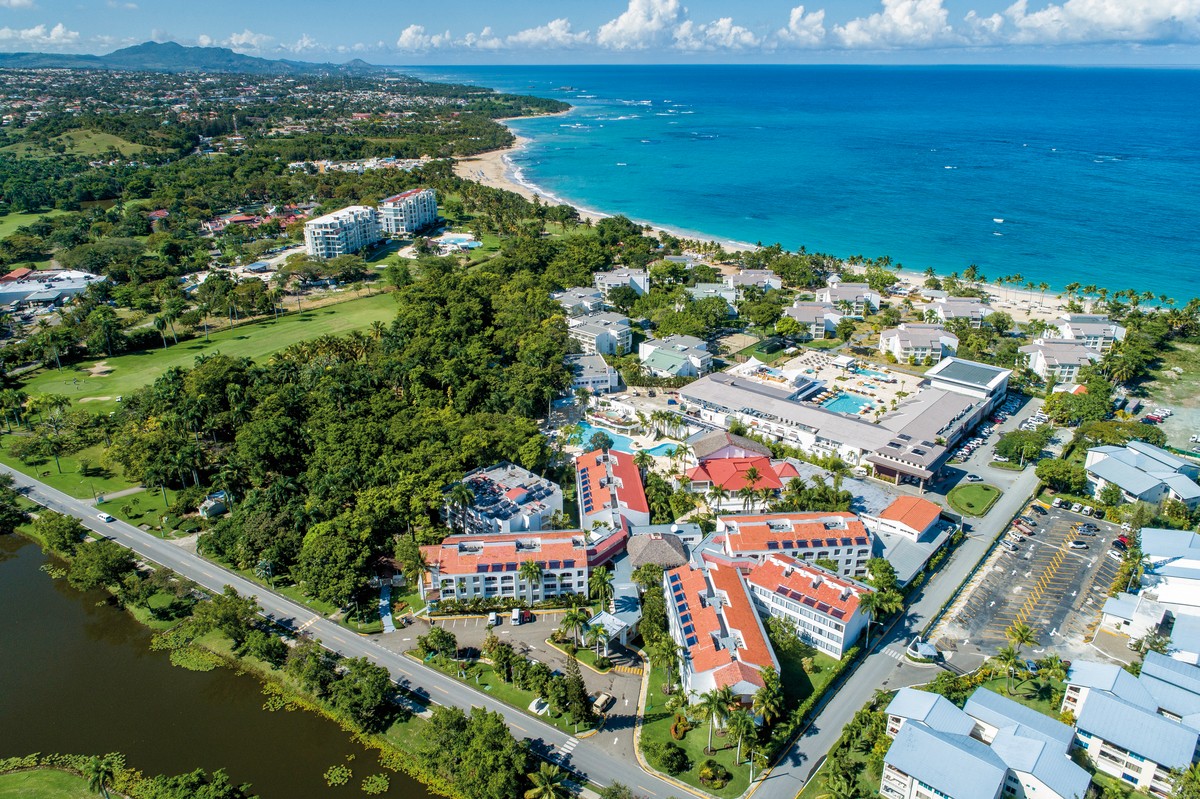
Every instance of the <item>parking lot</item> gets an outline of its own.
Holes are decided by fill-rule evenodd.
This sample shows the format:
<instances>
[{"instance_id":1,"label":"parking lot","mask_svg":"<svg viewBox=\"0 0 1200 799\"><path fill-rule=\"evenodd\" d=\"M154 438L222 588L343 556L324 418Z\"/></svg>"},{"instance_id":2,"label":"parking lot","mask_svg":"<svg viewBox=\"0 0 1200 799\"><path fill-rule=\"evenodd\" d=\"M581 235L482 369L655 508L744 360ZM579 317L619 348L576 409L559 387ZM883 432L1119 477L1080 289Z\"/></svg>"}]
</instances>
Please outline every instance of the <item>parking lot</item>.
<instances>
[{"instance_id":1,"label":"parking lot","mask_svg":"<svg viewBox=\"0 0 1200 799\"><path fill-rule=\"evenodd\" d=\"M1070 652L1080 646L1099 620L1100 611L1120 562L1107 554L1115 538L1122 533L1118 526L1063 509L1049 508L1044 515L1026 512L1037 524L1011 552L1003 542L995 547L982 568L948 614L940 634L978 647L984 655L990 655L1006 644L1005 629L1020 621L1036 630L1040 647ZM1092 522L1098 529L1094 536L1082 536L1072 530L1073 524ZM1087 549L1072 549L1069 542L1082 541Z\"/></svg>"}]
</instances>

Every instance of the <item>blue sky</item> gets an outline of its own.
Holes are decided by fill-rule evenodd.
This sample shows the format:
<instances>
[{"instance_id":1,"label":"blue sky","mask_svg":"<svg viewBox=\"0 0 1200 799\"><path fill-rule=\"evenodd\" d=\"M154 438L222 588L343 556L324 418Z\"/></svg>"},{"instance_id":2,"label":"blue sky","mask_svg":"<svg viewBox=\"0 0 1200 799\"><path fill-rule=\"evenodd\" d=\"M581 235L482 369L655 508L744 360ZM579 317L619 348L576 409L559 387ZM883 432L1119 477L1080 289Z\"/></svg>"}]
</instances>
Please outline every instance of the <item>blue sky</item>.
<instances>
[{"instance_id":1,"label":"blue sky","mask_svg":"<svg viewBox=\"0 0 1200 799\"><path fill-rule=\"evenodd\" d=\"M224 46L253 55L339 62L356 57L379 64L432 65L455 64L773 62L818 63L998 63L1200 65L1200 0L804 0L641 0L343 0L337 3L295 0L0 0L0 51L103 52L151 39Z\"/></svg>"}]
</instances>

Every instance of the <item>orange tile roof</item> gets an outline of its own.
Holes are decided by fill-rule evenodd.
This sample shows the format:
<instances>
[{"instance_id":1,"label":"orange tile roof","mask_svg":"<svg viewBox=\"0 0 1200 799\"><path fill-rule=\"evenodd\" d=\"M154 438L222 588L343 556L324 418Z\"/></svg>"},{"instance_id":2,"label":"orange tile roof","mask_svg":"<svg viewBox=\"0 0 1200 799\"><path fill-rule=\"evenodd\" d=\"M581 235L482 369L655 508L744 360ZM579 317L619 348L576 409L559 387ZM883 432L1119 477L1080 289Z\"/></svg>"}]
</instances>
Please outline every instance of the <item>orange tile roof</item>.
<instances>
[{"instance_id":1,"label":"orange tile roof","mask_svg":"<svg viewBox=\"0 0 1200 799\"><path fill-rule=\"evenodd\" d=\"M422 550L431 568L435 568L441 576L472 574L487 572L515 572L525 560L535 560L542 564L543 568L583 568L587 563L588 549L583 532L576 530L486 535L463 535L449 536L439 545L423 546ZM536 548L527 547L528 542L537 544Z\"/></svg>"},{"instance_id":2,"label":"orange tile roof","mask_svg":"<svg viewBox=\"0 0 1200 799\"><path fill-rule=\"evenodd\" d=\"M608 469L600 459L605 453L599 449L576 457L576 466L581 491L580 504L585 516L590 515L606 505L611 507L615 501L618 510L624 506L635 512L650 513L642 482L640 472L633 460L633 454L610 449L608 455L614 481L608 481ZM588 505L584 498L591 499L591 511L586 510Z\"/></svg>"},{"instance_id":3,"label":"orange tile roof","mask_svg":"<svg viewBox=\"0 0 1200 799\"><path fill-rule=\"evenodd\" d=\"M731 555L779 550L813 549L833 547L868 546L872 537L855 514L846 512L785 513L723 516L718 519L725 528L725 551ZM825 523L837 521L837 526L830 528Z\"/></svg>"},{"instance_id":4,"label":"orange tile roof","mask_svg":"<svg viewBox=\"0 0 1200 799\"><path fill-rule=\"evenodd\" d=\"M758 477L754 482L752 487L757 490L766 489L780 490L785 480L799 475L793 466L785 461L772 461L764 455L738 458L721 458L705 460L687 472L689 479L694 482L709 482L731 492L738 491L750 483L746 474L751 467L758 471Z\"/></svg>"},{"instance_id":5,"label":"orange tile roof","mask_svg":"<svg viewBox=\"0 0 1200 799\"><path fill-rule=\"evenodd\" d=\"M923 532L940 517L941 510L940 506L928 500L919 497L901 496L894 501L880 514L880 518L906 525L919 533Z\"/></svg>"},{"instance_id":6,"label":"orange tile roof","mask_svg":"<svg viewBox=\"0 0 1200 799\"><path fill-rule=\"evenodd\" d=\"M846 579L826 570L811 565L787 555L772 555L751 569L747 575L747 582L801 603L810 608L844 622L853 616L859 606L859 596L872 592L869 588L855 581Z\"/></svg>"}]
</instances>

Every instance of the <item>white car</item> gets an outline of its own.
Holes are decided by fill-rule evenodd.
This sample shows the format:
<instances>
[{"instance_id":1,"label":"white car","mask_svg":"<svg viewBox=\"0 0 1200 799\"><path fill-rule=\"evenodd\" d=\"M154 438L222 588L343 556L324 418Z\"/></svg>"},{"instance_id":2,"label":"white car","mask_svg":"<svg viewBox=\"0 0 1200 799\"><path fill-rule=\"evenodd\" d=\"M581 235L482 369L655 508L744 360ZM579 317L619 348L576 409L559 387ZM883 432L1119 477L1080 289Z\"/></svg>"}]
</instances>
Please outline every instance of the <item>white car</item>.
<instances>
[{"instance_id":1,"label":"white car","mask_svg":"<svg viewBox=\"0 0 1200 799\"><path fill-rule=\"evenodd\" d=\"M966 480L973 483L976 482L982 482L983 478L977 475L967 475Z\"/></svg>"},{"instance_id":2,"label":"white car","mask_svg":"<svg viewBox=\"0 0 1200 799\"><path fill-rule=\"evenodd\" d=\"M115 521L114 517L104 512L97 514L97 518L103 522L108 523Z\"/></svg>"},{"instance_id":3,"label":"white car","mask_svg":"<svg viewBox=\"0 0 1200 799\"><path fill-rule=\"evenodd\" d=\"M1071 505L1071 511L1077 513L1081 512L1083 507L1081 503L1076 502Z\"/></svg>"},{"instance_id":4,"label":"white car","mask_svg":"<svg viewBox=\"0 0 1200 799\"><path fill-rule=\"evenodd\" d=\"M1076 540L1069 542L1069 548L1075 550L1083 550L1088 549L1088 544L1081 541Z\"/></svg>"}]
</instances>

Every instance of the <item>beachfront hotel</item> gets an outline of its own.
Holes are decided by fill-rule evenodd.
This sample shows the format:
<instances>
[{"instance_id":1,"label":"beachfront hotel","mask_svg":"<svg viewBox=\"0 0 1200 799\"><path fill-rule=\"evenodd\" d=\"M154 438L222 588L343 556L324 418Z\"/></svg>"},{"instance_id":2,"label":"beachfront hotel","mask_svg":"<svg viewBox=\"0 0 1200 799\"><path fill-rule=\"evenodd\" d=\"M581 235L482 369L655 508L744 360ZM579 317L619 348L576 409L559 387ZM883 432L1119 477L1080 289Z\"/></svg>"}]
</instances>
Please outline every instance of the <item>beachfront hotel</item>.
<instances>
[{"instance_id":1,"label":"beachfront hotel","mask_svg":"<svg viewBox=\"0 0 1200 799\"><path fill-rule=\"evenodd\" d=\"M311 258L330 259L343 255L354 254L373 246L383 238L376 209L365 206L350 206L306 222L304 228L306 252Z\"/></svg>"},{"instance_id":2,"label":"beachfront hotel","mask_svg":"<svg viewBox=\"0 0 1200 799\"><path fill-rule=\"evenodd\" d=\"M432 188L410 190L386 198L379 203L378 214L381 227L384 234L389 235L410 236L435 223L438 218L436 195Z\"/></svg>"}]
</instances>

